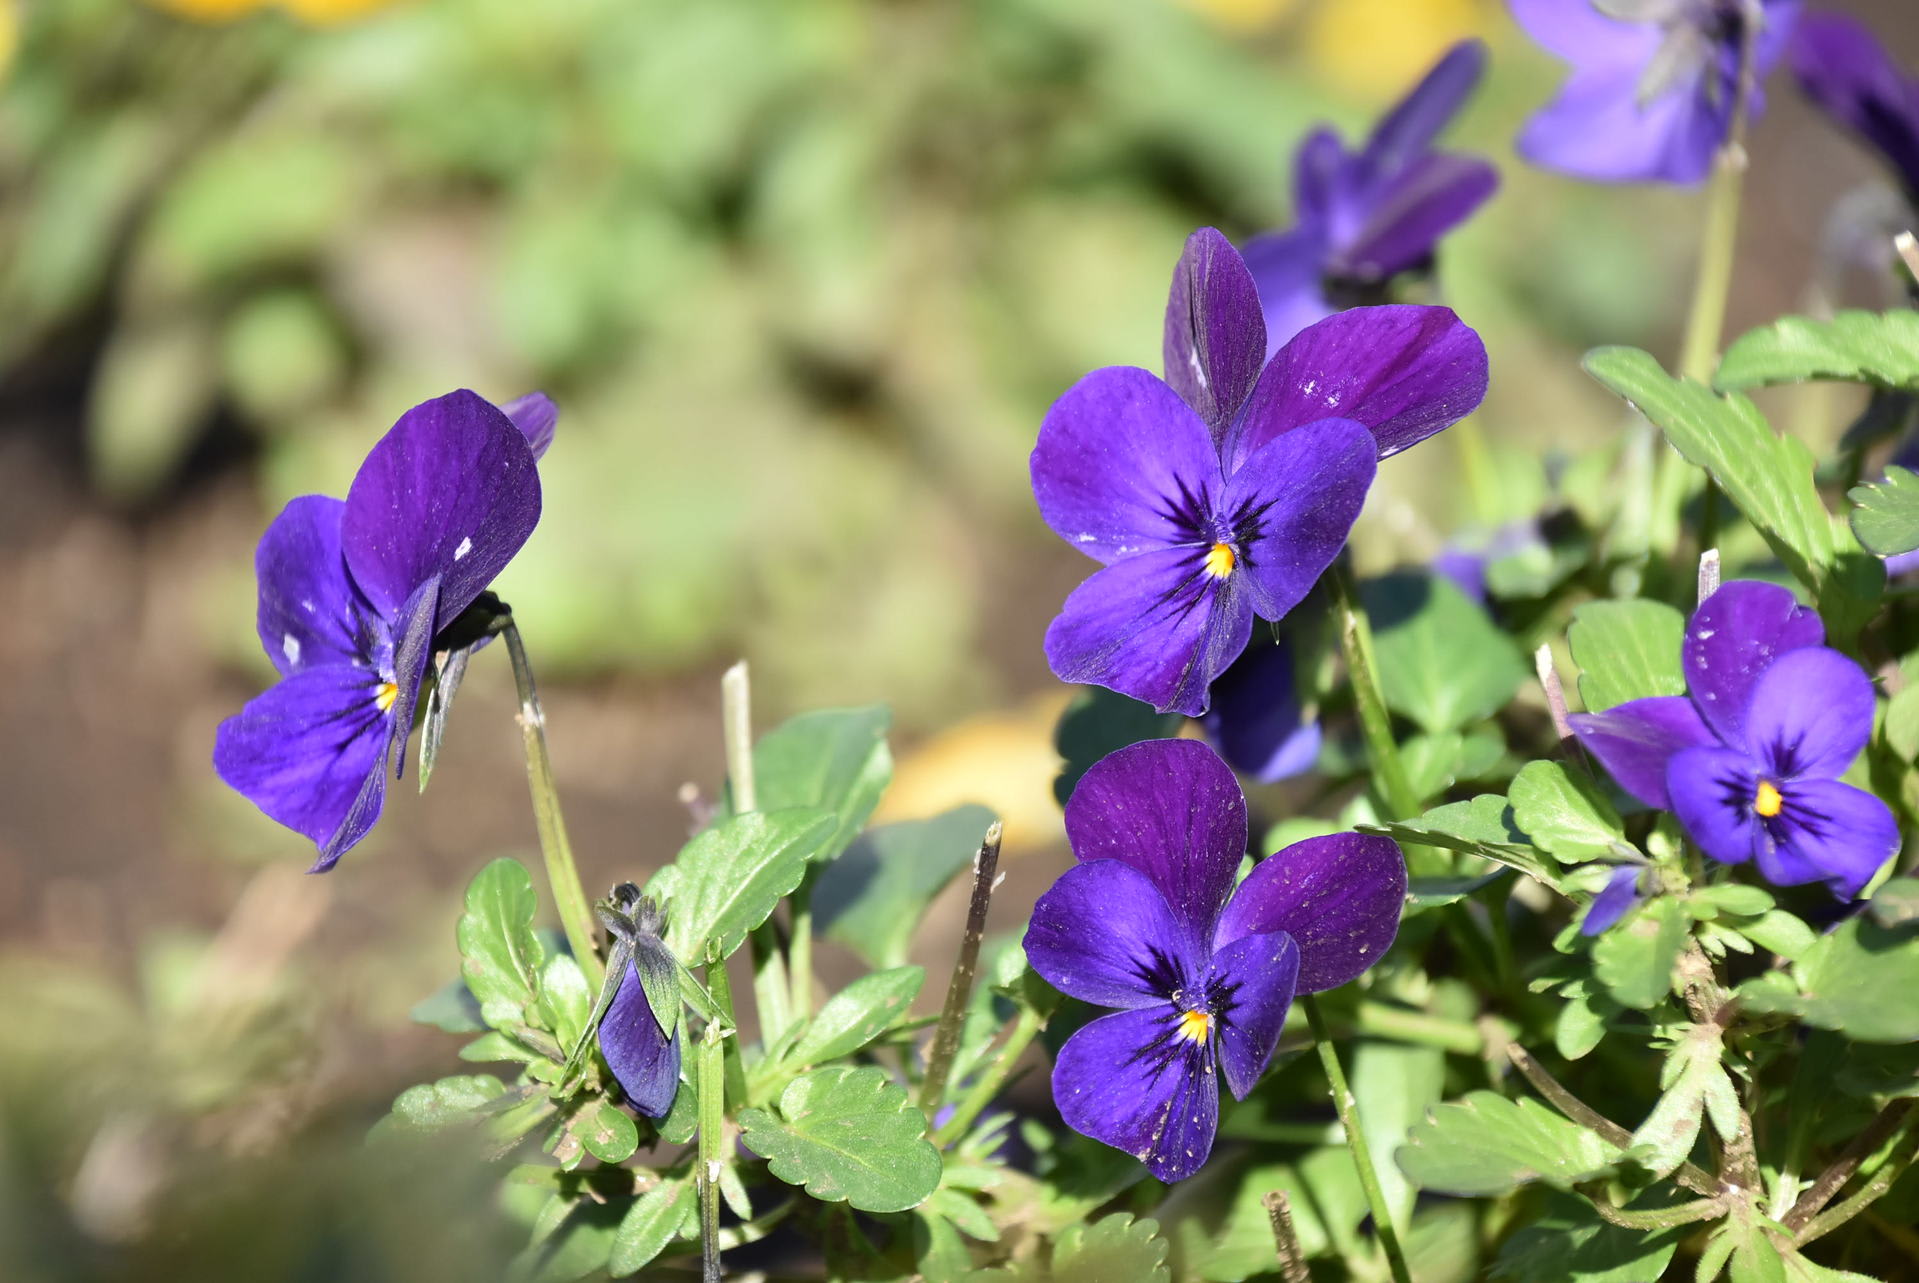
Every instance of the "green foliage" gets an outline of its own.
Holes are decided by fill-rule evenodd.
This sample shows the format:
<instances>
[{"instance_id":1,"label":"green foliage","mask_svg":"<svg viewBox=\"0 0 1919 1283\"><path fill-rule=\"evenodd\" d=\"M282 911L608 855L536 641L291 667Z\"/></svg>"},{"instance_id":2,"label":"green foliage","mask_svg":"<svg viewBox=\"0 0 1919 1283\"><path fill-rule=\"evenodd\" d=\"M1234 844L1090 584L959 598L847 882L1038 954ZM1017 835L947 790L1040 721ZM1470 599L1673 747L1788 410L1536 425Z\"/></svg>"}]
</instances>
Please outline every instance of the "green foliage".
<instances>
[{"instance_id":1,"label":"green foliage","mask_svg":"<svg viewBox=\"0 0 1919 1283\"><path fill-rule=\"evenodd\" d=\"M1647 1009L1659 1004L1672 990L1675 967L1687 940L1688 920L1680 903L1663 897L1644 905L1595 940L1593 947L1594 974L1612 998L1626 1008Z\"/></svg>"},{"instance_id":2,"label":"green foliage","mask_svg":"<svg viewBox=\"0 0 1919 1283\"><path fill-rule=\"evenodd\" d=\"M1904 467L1888 466L1884 481L1859 485L1848 492L1848 498L1854 505L1850 520L1854 534L1867 549L1884 557L1919 550L1919 476Z\"/></svg>"},{"instance_id":3,"label":"green foliage","mask_svg":"<svg viewBox=\"0 0 1919 1283\"><path fill-rule=\"evenodd\" d=\"M1574 610L1568 636L1572 656L1579 669L1579 692L1588 711L1599 712L1636 698L1684 694L1685 686L1680 655L1686 618L1679 611L1659 601L1636 599L1587 602Z\"/></svg>"},{"instance_id":4,"label":"green foliage","mask_svg":"<svg viewBox=\"0 0 1919 1283\"><path fill-rule=\"evenodd\" d=\"M864 975L825 1003L785 1058L794 1065L808 1066L842 1058L868 1044L886 1030L909 1007L924 983L925 971L918 966L906 966Z\"/></svg>"},{"instance_id":5,"label":"green foliage","mask_svg":"<svg viewBox=\"0 0 1919 1283\"><path fill-rule=\"evenodd\" d=\"M1087 769L1110 753L1137 742L1175 735L1184 719L1177 714L1161 714L1146 704L1102 687L1090 686L1078 690L1056 728L1055 747L1063 763L1053 785L1054 796L1063 806Z\"/></svg>"},{"instance_id":6,"label":"green foliage","mask_svg":"<svg viewBox=\"0 0 1919 1283\"><path fill-rule=\"evenodd\" d=\"M724 959L740 946L747 934L770 916L782 897L797 888L810 862L836 837L840 823L833 813L804 807L734 816L717 823L690 841L673 864L656 876L647 890L664 901L668 917L666 944L677 957L691 960Z\"/></svg>"},{"instance_id":7,"label":"green foliage","mask_svg":"<svg viewBox=\"0 0 1919 1283\"><path fill-rule=\"evenodd\" d=\"M1652 1233L1606 1224L1589 1204L1570 1196L1555 1193L1546 1200L1542 1209L1502 1245L1492 1270L1493 1277L1520 1283L1639 1283L1662 1278L1684 1232L1676 1228Z\"/></svg>"},{"instance_id":8,"label":"green foliage","mask_svg":"<svg viewBox=\"0 0 1919 1283\"><path fill-rule=\"evenodd\" d=\"M1120 1213L1089 1224L1068 1225L1054 1241L1051 1261L1043 1265L1035 1259L996 1269L977 1271L967 1276L966 1283L1099 1283L1123 1279L1131 1283L1170 1283L1171 1275L1167 1262L1168 1246L1158 1235L1157 1222Z\"/></svg>"},{"instance_id":9,"label":"green foliage","mask_svg":"<svg viewBox=\"0 0 1919 1283\"><path fill-rule=\"evenodd\" d=\"M1496 712L1508 702L1529 673L1523 658L1506 633L1444 576L1404 570L1360 584L1360 596L1372 620L1379 677L1387 705L1431 734L1460 730Z\"/></svg>"},{"instance_id":10,"label":"green foliage","mask_svg":"<svg viewBox=\"0 0 1919 1283\"><path fill-rule=\"evenodd\" d=\"M874 967L895 967L904 962L909 945L928 906L941 889L970 864L995 816L983 806L965 805L929 819L903 821L869 830L839 859L821 871L812 893L816 930L855 952Z\"/></svg>"},{"instance_id":11,"label":"green foliage","mask_svg":"<svg viewBox=\"0 0 1919 1283\"><path fill-rule=\"evenodd\" d=\"M1743 335L1728 348L1713 380L1721 391L1814 380L1834 380L1875 384L1887 388L1919 387L1919 313L1902 309L1879 313L1844 310L1827 321L1792 315Z\"/></svg>"},{"instance_id":12,"label":"green foliage","mask_svg":"<svg viewBox=\"0 0 1919 1283\"><path fill-rule=\"evenodd\" d=\"M1919 927L1907 922L1895 927L1886 926L1869 914L1852 917L1818 941L1795 972L1804 995L1800 1010L1806 1020L1822 1027L1843 1030L1851 1039L1871 1043L1899 1043L1919 1041Z\"/></svg>"},{"instance_id":13,"label":"green foliage","mask_svg":"<svg viewBox=\"0 0 1919 1283\"><path fill-rule=\"evenodd\" d=\"M1419 820L1402 823L1358 825L1358 831L1388 836L1403 844L1435 847L1492 860L1510 866L1552 887L1559 885L1547 859L1530 843L1526 834L1517 827L1515 816L1506 798L1483 793L1467 802L1450 803L1427 811Z\"/></svg>"},{"instance_id":14,"label":"green foliage","mask_svg":"<svg viewBox=\"0 0 1919 1283\"><path fill-rule=\"evenodd\" d=\"M612 1277L623 1278L636 1273L655 1259L678 1235L695 1231L696 1199L694 1182L688 1179L665 1180L643 1194L630 1205L616 1230L610 1248L607 1268Z\"/></svg>"},{"instance_id":15,"label":"green foliage","mask_svg":"<svg viewBox=\"0 0 1919 1283\"><path fill-rule=\"evenodd\" d=\"M532 1009L538 998L544 949L531 927L537 903L530 875L517 861L504 857L489 864L473 879L466 894L466 909L456 928L466 986L479 1002L484 1022L496 1028L534 1022Z\"/></svg>"},{"instance_id":16,"label":"green foliage","mask_svg":"<svg viewBox=\"0 0 1919 1283\"><path fill-rule=\"evenodd\" d=\"M885 739L891 716L885 705L861 708L816 711L798 715L762 737L753 749L757 809L765 813L791 809L813 809L831 814L837 823L829 836L814 847L809 858L815 861L833 860L858 836L892 777L892 759Z\"/></svg>"},{"instance_id":17,"label":"green foliage","mask_svg":"<svg viewBox=\"0 0 1919 1283\"><path fill-rule=\"evenodd\" d=\"M1663 1065L1661 1075L1662 1097L1633 1137L1635 1157L1651 1172L1663 1176L1675 1170L1691 1153L1704 1121L1709 1119L1722 1142L1730 1142L1738 1132L1740 1108L1737 1092L1723 1065L1724 1050L1721 1030L1713 1024L1684 1027Z\"/></svg>"},{"instance_id":18,"label":"green foliage","mask_svg":"<svg viewBox=\"0 0 1919 1283\"><path fill-rule=\"evenodd\" d=\"M382 1127L427 1131L473 1122L484 1107L501 1096L507 1090L498 1079L490 1075L460 1075L405 1089L395 1100L391 1115L382 1122Z\"/></svg>"},{"instance_id":19,"label":"green foliage","mask_svg":"<svg viewBox=\"0 0 1919 1283\"><path fill-rule=\"evenodd\" d=\"M1531 1100L1512 1101L1487 1090L1435 1108L1429 1120L1411 1129L1406 1142L1395 1154L1399 1167L1421 1189L1470 1196L1498 1195L1524 1184L1540 1182L1562 1190L1608 1175L1625 1157L1618 1148Z\"/></svg>"},{"instance_id":20,"label":"green foliage","mask_svg":"<svg viewBox=\"0 0 1919 1283\"><path fill-rule=\"evenodd\" d=\"M1527 764L1514 779L1508 796L1514 820L1535 845L1563 862L1575 862L1599 856L1632 851L1625 843L1621 822L1610 803L1583 772L1574 772L1554 761L1537 761Z\"/></svg>"},{"instance_id":21,"label":"green foliage","mask_svg":"<svg viewBox=\"0 0 1919 1283\"><path fill-rule=\"evenodd\" d=\"M814 1070L790 1082L780 1097L777 1115L761 1109L742 1110L739 1117L747 1147L768 1160L772 1175L789 1184L804 1185L811 1196L826 1202L844 1201L865 1212L895 1212L914 1207L938 1186L941 1170L940 1152L925 1140L926 1120L900 1087L878 1069L840 1066Z\"/></svg>"}]
</instances>

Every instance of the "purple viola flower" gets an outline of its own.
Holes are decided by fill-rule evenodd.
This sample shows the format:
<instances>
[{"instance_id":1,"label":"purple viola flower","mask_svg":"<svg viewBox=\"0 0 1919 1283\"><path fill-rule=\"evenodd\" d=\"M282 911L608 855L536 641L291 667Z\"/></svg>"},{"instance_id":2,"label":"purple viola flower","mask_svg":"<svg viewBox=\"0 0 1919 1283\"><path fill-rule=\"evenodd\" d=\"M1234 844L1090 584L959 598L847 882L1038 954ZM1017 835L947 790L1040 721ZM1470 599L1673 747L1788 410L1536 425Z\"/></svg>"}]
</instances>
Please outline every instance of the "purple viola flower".
<instances>
[{"instance_id":1,"label":"purple viola flower","mask_svg":"<svg viewBox=\"0 0 1919 1283\"><path fill-rule=\"evenodd\" d=\"M1919 77L1906 73L1862 23L1837 13L1806 16L1798 25L1790 49L1790 66L1803 91L1830 116L1878 151L1897 177L1909 200L1919 204Z\"/></svg>"},{"instance_id":2,"label":"purple viola flower","mask_svg":"<svg viewBox=\"0 0 1919 1283\"><path fill-rule=\"evenodd\" d=\"M1031 457L1032 484L1041 515L1060 537L1105 566L1070 595L1045 637L1049 664L1062 680L1103 685L1164 710L1201 715L1213 681L1246 646L1254 616L1276 621L1301 600L1341 549L1372 480L1377 459L1406 448L1471 412L1486 392L1485 351L1477 336L1445 308L1401 306L1357 309L1322 321L1296 337L1261 369L1265 335L1256 291L1242 259L1216 231L1205 229L1191 237L1176 273L1165 336L1166 381L1138 368L1110 367L1085 376L1049 409Z\"/></svg>"},{"instance_id":3,"label":"purple viola flower","mask_svg":"<svg viewBox=\"0 0 1919 1283\"><path fill-rule=\"evenodd\" d=\"M1380 959L1396 935L1406 884L1403 856L1391 840L1345 833L1301 841L1260 862L1237 889L1233 886L1248 836L1245 799L1230 769L1203 742L1155 739L1106 756L1086 773L1065 808L1066 827L1077 861L1038 901L1024 943L1032 967L1062 993L1116 1011L1090 1021L1061 1047L1053 1075L1054 1098L1068 1126L1140 1158L1158 1180L1176 1181L1196 1173L1209 1155L1217 1126L1219 1077L1242 1100L1268 1068L1293 997L1346 984Z\"/></svg>"},{"instance_id":4,"label":"purple viola flower","mask_svg":"<svg viewBox=\"0 0 1919 1283\"><path fill-rule=\"evenodd\" d=\"M434 637L475 601L531 534L542 509L535 455L552 436L553 404L537 394L512 403L513 417L464 389L414 407L372 448L343 500L313 494L292 500L268 528L257 550L258 634L282 680L218 727L214 757L217 773L270 817L312 839L320 850L312 871L326 871L368 832L382 810L388 767L400 771Z\"/></svg>"},{"instance_id":5,"label":"purple viola flower","mask_svg":"<svg viewBox=\"0 0 1919 1283\"><path fill-rule=\"evenodd\" d=\"M619 966L617 987L599 1020L597 1038L602 1055L635 1111L657 1120L669 1112L680 1086L682 1050L676 961L663 942L666 922L656 902L642 897L636 885L624 882L595 907L613 942L609 962ZM674 1024L670 1033L664 1028L653 998L657 997Z\"/></svg>"},{"instance_id":6,"label":"purple viola flower","mask_svg":"<svg viewBox=\"0 0 1919 1283\"><path fill-rule=\"evenodd\" d=\"M1484 159L1433 150L1434 141L1450 124L1482 78L1487 54L1482 42L1471 40L1456 44L1373 130L1360 150L1351 152L1330 127L1313 132L1294 155L1296 223L1289 229L1256 237L1244 249L1263 304L1269 350L1275 350L1301 329L1355 302L1377 299L1385 282L1399 273L1428 265L1442 236L1466 220L1498 187L1498 172Z\"/></svg>"},{"instance_id":7,"label":"purple viola flower","mask_svg":"<svg viewBox=\"0 0 1919 1283\"><path fill-rule=\"evenodd\" d=\"M1518 150L1531 163L1578 177L1605 182L1656 181L1695 184L1708 175L1717 149L1730 137L1750 0L1509 0L1514 18L1539 45L1572 65L1573 73L1558 97L1532 118L1518 139ZM1783 54L1800 6L1798 0L1757 0L1761 24L1752 34L1754 86L1747 111L1756 119L1764 103L1756 82Z\"/></svg>"},{"instance_id":8,"label":"purple viola flower","mask_svg":"<svg viewBox=\"0 0 1919 1283\"><path fill-rule=\"evenodd\" d=\"M1588 906L1580 921L1579 932L1588 937L1600 935L1615 925L1640 899L1639 885L1643 869L1637 865L1626 864L1614 867L1607 881Z\"/></svg>"},{"instance_id":9,"label":"purple viola flower","mask_svg":"<svg viewBox=\"0 0 1919 1283\"><path fill-rule=\"evenodd\" d=\"M1734 580L1703 601L1688 625L1681 652L1688 695L1640 698L1602 712L1572 715L1576 736L1627 792L1650 807L1671 810L1704 853L1725 863L1753 862L1768 881L1781 886L1823 881L1841 898L1853 898L1900 846L1899 829L1886 803L1837 779L1858 756L1872 732L1875 697L1871 681L1853 660L1825 646L1822 621L1781 586Z\"/></svg>"}]
</instances>

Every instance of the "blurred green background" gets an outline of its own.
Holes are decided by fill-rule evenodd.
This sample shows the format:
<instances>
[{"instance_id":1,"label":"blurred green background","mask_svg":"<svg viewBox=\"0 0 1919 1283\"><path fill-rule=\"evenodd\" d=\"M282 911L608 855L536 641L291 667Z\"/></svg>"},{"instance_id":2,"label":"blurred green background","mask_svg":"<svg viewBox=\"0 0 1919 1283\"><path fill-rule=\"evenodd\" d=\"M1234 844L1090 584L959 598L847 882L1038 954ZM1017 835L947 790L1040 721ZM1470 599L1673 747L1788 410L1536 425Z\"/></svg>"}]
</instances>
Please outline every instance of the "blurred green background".
<instances>
[{"instance_id":1,"label":"blurred green background","mask_svg":"<svg viewBox=\"0 0 1919 1283\"><path fill-rule=\"evenodd\" d=\"M1059 865L1048 734L1062 697L1039 652L1045 623L1088 566L1038 522L1024 464L1046 403L1091 366L1158 363L1160 309L1183 236L1203 223L1239 238L1288 220L1290 149L1319 120L1356 134L1455 38L1488 39L1493 74L1450 140L1502 164L1502 194L1444 248L1438 293L1487 337L1495 382L1478 427L1493 449L1497 491L1471 495L1446 439L1382 474L1358 537L1368 564L1427 559L1456 532L1524 514L1546 490L1546 457L1617 437L1619 412L1577 372L1576 353L1601 341L1668 349L1689 281L1694 193L1590 189L1518 166L1509 139L1560 75L1489 0L81 0L0 0L0 938L0 1278L475 1278L500 1259L489 1221L434 1182L354 1164L359 1135L401 1084L450 1070L450 1039L407 1026L406 1009L450 974L458 889L485 858L532 848L504 664L476 664L429 795L396 794L377 833L326 880L299 877L311 850L220 787L208 764L214 726L269 679L252 632L251 546L287 497L343 490L363 452L406 406L460 385L499 400L542 387L563 407L539 532L502 580L545 680L558 770L590 882L637 876L671 856L687 830L676 789L719 777L716 673L739 655L752 660L762 723L811 704L888 701L902 767L884 816L982 799L1009 817L1007 924ZM1831 198L1872 177L1871 162L1814 122L1782 81L1759 132L1735 329L1802 302ZM1919 63L1919 23L1898 0L1848 5ZM475 1220L462 1252L426 1251L410 1228L456 1209Z\"/></svg>"}]
</instances>

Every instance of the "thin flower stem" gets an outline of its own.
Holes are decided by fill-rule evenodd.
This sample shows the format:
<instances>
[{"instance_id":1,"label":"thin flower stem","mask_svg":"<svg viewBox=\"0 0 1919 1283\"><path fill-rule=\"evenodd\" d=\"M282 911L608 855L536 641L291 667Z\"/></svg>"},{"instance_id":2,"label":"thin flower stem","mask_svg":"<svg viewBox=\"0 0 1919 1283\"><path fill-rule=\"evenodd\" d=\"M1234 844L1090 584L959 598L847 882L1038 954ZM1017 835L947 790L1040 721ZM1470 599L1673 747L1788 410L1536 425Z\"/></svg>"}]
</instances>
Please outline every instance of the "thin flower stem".
<instances>
[{"instance_id":1,"label":"thin flower stem","mask_svg":"<svg viewBox=\"0 0 1919 1283\"><path fill-rule=\"evenodd\" d=\"M976 1119L999 1093L1025 1050L1046 1025L1046 1018L1030 1008L1022 1008L1016 1024L993 1063L977 1078L946 1123L939 1127L932 1138L936 1147L945 1148L963 1137Z\"/></svg>"},{"instance_id":2,"label":"thin flower stem","mask_svg":"<svg viewBox=\"0 0 1919 1283\"><path fill-rule=\"evenodd\" d=\"M520 704L519 717L538 837L552 897L573 955L585 976L590 990L599 988L605 976L595 948L594 920L567 837L544 730L545 724L536 684L516 622L509 618L501 630L511 661Z\"/></svg>"},{"instance_id":3,"label":"thin flower stem","mask_svg":"<svg viewBox=\"0 0 1919 1283\"><path fill-rule=\"evenodd\" d=\"M726 670L721 679L723 738L732 814L739 815L758 810L752 729L749 665L743 659ZM791 991L775 925L770 920L753 929L749 937L753 963L755 1005L763 1041L768 1044L786 1030L792 1020Z\"/></svg>"},{"instance_id":4,"label":"thin flower stem","mask_svg":"<svg viewBox=\"0 0 1919 1283\"><path fill-rule=\"evenodd\" d=\"M1797 1231L1808 1224L1853 1176L1870 1156L1879 1150L1890 1136L1904 1125L1915 1104L1913 1099L1905 1098L1891 1102L1860 1132L1843 1149L1837 1159L1818 1176L1780 1220L1787 1229Z\"/></svg>"},{"instance_id":5,"label":"thin flower stem","mask_svg":"<svg viewBox=\"0 0 1919 1283\"><path fill-rule=\"evenodd\" d=\"M1593 1132L1619 1149L1628 1149L1633 1145L1632 1135L1627 1129L1603 1116L1575 1096L1540 1065L1517 1043L1506 1046L1507 1056L1528 1082L1566 1117ZM1686 1188L1709 1197L1719 1193L1718 1182L1702 1169L1685 1161L1673 1174L1673 1179Z\"/></svg>"},{"instance_id":6,"label":"thin flower stem","mask_svg":"<svg viewBox=\"0 0 1919 1283\"><path fill-rule=\"evenodd\" d=\"M728 1030L738 1029L729 974L723 961L709 962L705 969L707 990L720 1023ZM725 1043L725 1088L728 1096L737 1101L744 1101L748 1098L746 1077L737 1037Z\"/></svg>"},{"instance_id":7,"label":"thin flower stem","mask_svg":"<svg viewBox=\"0 0 1919 1283\"><path fill-rule=\"evenodd\" d=\"M724 1079L722 1047L724 1038L718 1022L708 1022L702 1038L696 1072L698 1100L698 1192L700 1207L703 1283L721 1283L719 1232L719 1177L722 1167L722 1149L725 1109Z\"/></svg>"},{"instance_id":8,"label":"thin flower stem","mask_svg":"<svg viewBox=\"0 0 1919 1283\"><path fill-rule=\"evenodd\" d=\"M811 1016L814 982L812 956L813 934L813 916L811 906L812 884L810 878L803 880L789 897L790 933L787 965L791 981L790 1020L805 1020Z\"/></svg>"},{"instance_id":9,"label":"thin flower stem","mask_svg":"<svg viewBox=\"0 0 1919 1283\"><path fill-rule=\"evenodd\" d=\"M957 1051L971 993L992 892L995 887L1003 826L996 820L989 827L974 860L972 892L965 927L919 1095L921 1108L931 1116L943 1103L947 1080Z\"/></svg>"},{"instance_id":10,"label":"thin flower stem","mask_svg":"<svg viewBox=\"0 0 1919 1283\"><path fill-rule=\"evenodd\" d=\"M1348 1146L1394 1283L1411 1283L1411 1277L1358 1114L1356 1103L1314 995L1308 994L1300 998L1347 1140Z\"/></svg>"},{"instance_id":11,"label":"thin flower stem","mask_svg":"<svg viewBox=\"0 0 1919 1283\"><path fill-rule=\"evenodd\" d=\"M1897 1180L1919 1159L1919 1133L1908 1123L1899 1139L1895 1150L1856 1194L1814 1218L1794 1234L1793 1246L1803 1247L1860 1215L1868 1207L1886 1194Z\"/></svg>"},{"instance_id":12,"label":"thin flower stem","mask_svg":"<svg viewBox=\"0 0 1919 1283\"><path fill-rule=\"evenodd\" d=\"M1671 1208L1636 1212L1616 1207L1607 1200L1602 1189L1588 1195L1588 1201L1604 1221L1619 1227L1654 1231L1678 1227L1724 1216L1728 1210L1724 1198L1705 1198Z\"/></svg>"},{"instance_id":13,"label":"thin flower stem","mask_svg":"<svg viewBox=\"0 0 1919 1283\"><path fill-rule=\"evenodd\" d=\"M1358 1005L1353 1023L1354 1031L1412 1045L1433 1047L1463 1055L1476 1056L1485 1053L1485 1037L1471 1024L1375 1000L1362 1000Z\"/></svg>"},{"instance_id":14,"label":"thin flower stem","mask_svg":"<svg viewBox=\"0 0 1919 1283\"><path fill-rule=\"evenodd\" d=\"M1311 1277L1304 1254L1294 1229L1289 1202L1283 1190L1273 1190L1262 1197L1273 1231L1281 1275L1285 1283L1310 1283Z\"/></svg>"},{"instance_id":15,"label":"thin flower stem","mask_svg":"<svg viewBox=\"0 0 1919 1283\"><path fill-rule=\"evenodd\" d=\"M1331 575L1339 612L1341 644L1354 689L1357 708L1371 766L1392 820L1410 820L1420 815L1419 799L1410 783L1392 731L1390 717L1377 677L1377 670L1369 619L1354 589L1347 568L1336 565Z\"/></svg>"}]
</instances>

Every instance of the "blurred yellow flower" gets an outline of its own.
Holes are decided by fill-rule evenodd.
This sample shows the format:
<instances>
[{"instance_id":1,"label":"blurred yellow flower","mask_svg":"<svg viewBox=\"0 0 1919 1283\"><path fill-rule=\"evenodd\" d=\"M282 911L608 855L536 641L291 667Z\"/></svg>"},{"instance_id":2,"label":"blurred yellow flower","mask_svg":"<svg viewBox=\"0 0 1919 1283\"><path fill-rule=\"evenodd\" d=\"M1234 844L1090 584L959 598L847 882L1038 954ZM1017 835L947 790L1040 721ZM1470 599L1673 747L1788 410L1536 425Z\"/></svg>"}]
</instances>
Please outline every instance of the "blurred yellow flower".
<instances>
[{"instance_id":1,"label":"blurred yellow flower","mask_svg":"<svg viewBox=\"0 0 1919 1283\"><path fill-rule=\"evenodd\" d=\"M1356 94L1381 100L1397 97L1453 42L1469 36L1486 36L1498 28L1499 6L1491 0L1321 0L1308 13L1305 26L1305 48L1311 63Z\"/></svg>"},{"instance_id":2,"label":"blurred yellow flower","mask_svg":"<svg viewBox=\"0 0 1919 1283\"><path fill-rule=\"evenodd\" d=\"M18 41L18 14L13 0L0 0L0 79L3 79L12 62Z\"/></svg>"},{"instance_id":3,"label":"blurred yellow flower","mask_svg":"<svg viewBox=\"0 0 1919 1283\"><path fill-rule=\"evenodd\" d=\"M280 8L299 21L316 26L325 26L351 21L391 5L396 0L146 0L150 5L179 17L205 22L228 22L252 13L271 8Z\"/></svg>"},{"instance_id":4,"label":"blurred yellow flower","mask_svg":"<svg viewBox=\"0 0 1919 1283\"><path fill-rule=\"evenodd\" d=\"M1258 31L1271 25L1297 8L1300 0L1182 0L1185 5L1228 29L1246 32Z\"/></svg>"}]
</instances>

